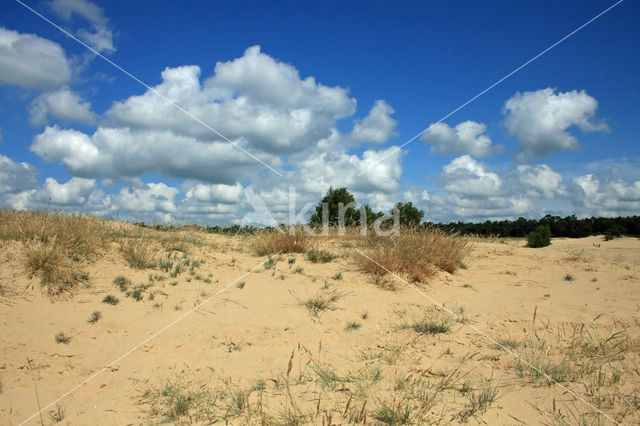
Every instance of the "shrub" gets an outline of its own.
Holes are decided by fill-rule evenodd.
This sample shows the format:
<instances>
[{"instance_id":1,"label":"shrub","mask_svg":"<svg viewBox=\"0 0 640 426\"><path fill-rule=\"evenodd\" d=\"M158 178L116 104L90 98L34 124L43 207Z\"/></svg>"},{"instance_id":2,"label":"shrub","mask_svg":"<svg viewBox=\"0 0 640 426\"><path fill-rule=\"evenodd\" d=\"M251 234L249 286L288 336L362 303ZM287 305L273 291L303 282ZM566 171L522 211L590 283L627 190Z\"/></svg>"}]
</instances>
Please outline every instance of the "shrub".
<instances>
[{"instance_id":1,"label":"shrub","mask_svg":"<svg viewBox=\"0 0 640 426\"><path fill-rule=\"evenodd\" d=\"M551 233L550 229L548 225L540 225L527 235L527 239L528 243L527 246L533 248L539 248L547 246L551 244Z\"/></svg>"}]
</instances>

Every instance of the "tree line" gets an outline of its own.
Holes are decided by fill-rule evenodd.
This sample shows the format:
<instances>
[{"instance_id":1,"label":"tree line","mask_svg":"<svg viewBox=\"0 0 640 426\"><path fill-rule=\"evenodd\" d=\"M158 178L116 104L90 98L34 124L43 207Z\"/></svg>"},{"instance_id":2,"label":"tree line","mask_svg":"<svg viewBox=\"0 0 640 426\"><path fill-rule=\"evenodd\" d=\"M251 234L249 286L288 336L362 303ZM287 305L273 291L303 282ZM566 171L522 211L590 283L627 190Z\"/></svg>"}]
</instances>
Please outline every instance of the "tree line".
<instances>
[{"instance_id":1,"label":"tree line","mask_svg":"<svg viewBox=\"0 0 640 426\"><path fill-rule=\"evenodd\" d=\"M625 235L640 236L640 216L606 218L602 217L593 217L580 219L573 215L565 217L547 215L540 219L527 219L520 217L516 220L488 221L480 223L452 222L445 224L432 224L439 227L462 234L473 234L481 236L512 237L524 237L540 226L548 226L552 237L559 237L580 238L595 235L604 235L609 239Z\"/></svg>"},{"instance_id":2,"label":"tree line","mask_svg":"<svg viewBox=\"0 0 640 426\"><path fill-rule=\"evenodd\" d=\"M540 219L527 219L520 217L516 220L487 221L480 223L464 222L460 221L447 223L422 222L425 213L410 202L397 202L388 215L392 216L396 211L400 225L407 227L434 227L464 235L470 234L479 236L512 237L524 238L538 228L543 227L550 232L550 237L559 237L580 238L595 235L604 235L608 239L625 235L640 236L640 216L620 217L608 218L604 217L578 218L574 215L564 217L547 215ZM367 205L358 205L354 197L345 187L337 188L331 187L317 205L309 220L311 226L321 226L325 220L330 226L338 226L341 222L346 226L360 226L363 220L370 225L386 214L380 211L376 212ZM232 235L253 234L262 227L237 225L227 226L210 226L198 227L206 232ZM157 229L170 229L174 226L152 225ZM138 223L142 226L150 226Z\"/></svg>"}]
</instances>

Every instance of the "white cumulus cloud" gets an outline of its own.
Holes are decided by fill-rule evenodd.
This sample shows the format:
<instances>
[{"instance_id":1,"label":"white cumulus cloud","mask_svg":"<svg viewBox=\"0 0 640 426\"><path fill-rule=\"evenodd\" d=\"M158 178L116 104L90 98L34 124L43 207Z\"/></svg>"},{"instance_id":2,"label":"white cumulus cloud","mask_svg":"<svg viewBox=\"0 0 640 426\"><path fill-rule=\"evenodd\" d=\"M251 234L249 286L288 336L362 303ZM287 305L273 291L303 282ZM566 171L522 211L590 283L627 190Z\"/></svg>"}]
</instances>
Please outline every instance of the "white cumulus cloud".
<instances>
[{"instance_id":1,"label":"white cumulus cloud","mask_svg":"<svg viewBox=\"0 0 640 426\"><path fill-rule=\"evenodd\" d=\"M32 34L24 34L0 27L0 82L16 85L27 88L53 88L66 83L71 76L70 66L64 51L59 44Z\"/></svg>"},{"instance_id":2,"label":"white cumulus cloud","mask_svg":"<svg viewBox=\"0 0 640 426\"><path fill-rule=\"evenodd\" d=\"M95 122L96 116L91 110L91 103L87 101L67 87L62 87L55 91L43 93L33 100L30 107L30 122L34 125L42 125L46 123L49 117L59 119L68 122L79 122L87 124L91 124Z\"/></svg>"},{"instance_id":3,"label":"white cumulus cloud","mask_svg":"<svg viewBox=\"0 0 640 426\"><path fill-rule=\"evenodd\" d=\"M36 136L30 149L46 161L62 163L72 175L89 178L106 178L119 179L136 177L148 172L160 172L176 178L196 179L211 182L233 184L238 176L244 176L261 168L260 164L227 142L205 142L189 136L179 135L167 130L134 130L127 128L110 128L100 127L92 136L75 130L66 130L54 126L45 128L44 132ZM272 164L277 167L279 163L277 157L257 154L268 164Z\"/></svg>"},{"instance_id":4,"label":"white cumulus cloud","mask_svg":"<svg viewBox=\"0 0 640 426\"><path fill-rule=\"evenodd\" d=\"M392 134L397 123L397 121L390 116L394 113L394 109L383 100L377 100L367 116L361 120L356 120L353 129L349 135L350 140L357 143L364 142L383 143L387 141Z\"/></svg>"},{"instance_id":5,"label":"white cumulus cloud","mask_svg":"<svg viewBox=\"0 0 640 426\"><path fill-rule=\"evenodd\" d=\"M516 187L522 188L524 193L529 196L537 198L545 198L550 199L559 194L564 194L564 190L561 185L564 177L559 173L554 171L548 166L544 164L536 165L524 165L522 164L517 166L512 175Z\"/></svg>"},{"instance_id":6,"label":"white cumulus cloud","mask_svg":"<svg viewBox=\"0 0 640 426\"><path fill-rule=\"evenodd\" d=\"M571 193L572 198L575 204L591 214L603 216L620 216L637 215L640 210L640 181L638 180L632 182L608 176L602 176L591 174L576 177L572 180Z\"/></svg>"},{"instance_id":7,"label":"white cumulus cloud","mask_svg":"<svg viewBox=\"0 0 640 426\"><path fill-rule=\"evenodd\" d=\"M231 140L245 138L249 148L277 153L291 153L312 148L320 138L327 137L337 121L355 113L356 100L349 97L346 89L338 87L328 87L316 82L313 77L302 78L293 66L280 62L261 52L259 46L253 46L245 51L243 56L231 61L217 63L214 75L200 83L200 66L185 66L165 69L162 73L162 82L153 89L181 106ZM184 114L152 91L148 91L141 96L133 96L122 102L116 102L107 114L114 126L144 127L169 130L203 139L220 139L211 130Z\"/></svg>"},{"instance_id":8,"label":"white cumulus cloud","mask_svg":"<svg viewBox=\"0 0 640 426\"><path fill-rule=\"evenodd\" d=\"M443 167L443 173L439 176L438 181L441 187L450 192L472 198L477 197L487 197L499 195L502 189L502 182L500 178L496 173L487 171L484 165L483 165L468 155L464 155L454 159L448 164Z\"/></svg>"},{"instance_id":9,"label":"white cumulus cloud","mask_svg":"<svg viewBox=\"0 0 640 426\"><path fill-rule=\"evenodd\" d=\"M485 157L496 153L500 153L504 151L504 147L500 145L494 147L490 138L485 133L487 128L485 124L472 121L466 121L460 123L453 128L445 123L440 123L432 124L421 137L421 140L432 145L430 149L432 154L449 154L462 155L466 154L481 157Z\"/></svg>"},{"instance_id":10,"label":"white cumulus cloud","mask_svg":"<svg viewBox=\"0 0 640 426\"><path fill-rule=\"evenodd\" d=\"M10 158L2 155L0 155L0 195L20 192L35 188L37 185L37 176L38 172L35 166L23 162L17 163Z\"/></svg>"},{"instance_id":11,"label":"white cumulus cloud","mask_svg":"<svg viewBox=\"0 0 640 426\"><path fill-rule=\"evenodd\" d=\"M82 28L77 31L78 36L98 52L112 52L116 50L113 43L113 32L109 27L109 22L105 15L101 7L92 2L85 0L53 0L48 4L57 15L69 22L75 14L87 20L91 25L91 29Z\"/></svg>"},{"instance_id":12,"label":"white cumulus cloud","mask_svg":"<svg viewBox=\"0 0 640 426\"><path fill-rule=\"evenodd\" d=\"M583 131L599 131L608 129L606 124L593 121L598 105L597 100L587 94L584 90L580 91L576 90L556 93L555 89L547 88L531 92L517 93L505 103L503 111L505 115L504 122L510 134L516 136L520 143L520 149L519 159L524 160L534 157L542 157L557 151L569 151L577 149L579 145L577 138L567 131L574 125Z\"/></svg>"}]
</instances>

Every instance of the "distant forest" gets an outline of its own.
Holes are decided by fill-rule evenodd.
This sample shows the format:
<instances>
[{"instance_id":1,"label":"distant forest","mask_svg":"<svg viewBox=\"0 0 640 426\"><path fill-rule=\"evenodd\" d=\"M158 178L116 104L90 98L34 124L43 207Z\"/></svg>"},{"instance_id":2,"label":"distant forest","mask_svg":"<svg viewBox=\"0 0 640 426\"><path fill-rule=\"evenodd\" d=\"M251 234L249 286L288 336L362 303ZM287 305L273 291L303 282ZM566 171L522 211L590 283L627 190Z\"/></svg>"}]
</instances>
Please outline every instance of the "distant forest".
<instances>
[{"instance_id":1,"label":"distant forest","mask_svg":"<svg viewBox=\"0 0 640 426\"><path fill-rule=\"evenodd\" d=\"M548 215L539 220L520 218L513 221L506 220L500 221L486 221L482 223L475 223L453 222L446 224L429 224L437 227L462 234L473 234L483 236L510 237L524 237L540 225L548 225L553 237L563 237L578 238L596 235L604 235L609 238L618 237L623 235L640 236L640 216L608 218L598 217L579 219L574 215L563 217Z\"/></svg>"}]
</instances>

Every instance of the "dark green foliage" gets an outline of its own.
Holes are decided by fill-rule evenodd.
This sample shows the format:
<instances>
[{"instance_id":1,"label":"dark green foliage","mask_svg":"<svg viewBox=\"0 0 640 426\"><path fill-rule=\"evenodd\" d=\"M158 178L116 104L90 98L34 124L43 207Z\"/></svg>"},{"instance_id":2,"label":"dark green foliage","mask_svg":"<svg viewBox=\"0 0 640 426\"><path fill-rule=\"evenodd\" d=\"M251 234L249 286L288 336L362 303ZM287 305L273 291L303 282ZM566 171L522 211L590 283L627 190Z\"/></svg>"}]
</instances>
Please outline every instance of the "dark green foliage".
<instances>
[{"instance_id":1,"label":"dark green foliage","mask_svg":"<svg viewBox=\"0 0 640 426\"><path fill-rule=\"evenodd\" d=\"M620 237L626 232L626 229L621 226L618 224L613 224L612 226L608 228L605 232L605 241L609 241L615 238Z\"/></svg>"},{"instance_id":2,"label":"dark green foliage","mask_svg":"<svg viewBox=\"0 0 640 426\"><path fill-rule=\"evenodd\" d=\"M310 220L311 224L319 225L322 224L323 214L323 205L326 203L328 207L328 213L327 220L329 225L336 226L339 224L339 219L340 205L342 205L344 212L344 225L347 226L355 225L359 219L359 213L356 209L355 198L348 191L346 187L339 188L335 189L331 186L325 195L315 209L315 211Z\"/></svg>"},{"instance_id":3,"label":"dark green foliage","mask_svg":"<svg viewBox=\"0 0 640 426\"><path fill-rule=\"evenodd\" d=\"M399 202L395 205L395 209L397 209L399 214L399 221L402 226L409 226L413 227L419 225L424 215L424 211L420 210L413 205L411 201L405 203Z\"/></svg>"},{"instance_id":4,"label":"dark green foliage","mask_svg":"<svg viewBox=\"0 0 640 426\"><path fill-rule=\"evenodd\" d=\"M103 298L102 302L108 304L115 305L119 303L119 299L116 297L112 295L108 295Z\"/></svg>"},{"instance_id":5,"label":"dark green foliage","mask_svg":"<svg viewBox=\"0 0 640 426\"><path fill-rule=\"evenodd\" d=\"M490 221L479 223L472 223L454 222L447 224L427 224L462 234L472 234L482 236L507 237L524 237L540 225L548 225L553 237L581 238L593 235L609 235L613 236L622 235L640 236L640 216L608 218L600 217L595 217L579 219L574 215L563 217L548 215L539 220L520 218L516 220ZM615 234L609 232L612 228L616 230Z\"/></svg>"},{"instance_id":6,"label":"dark green foliage","mask_svg":"<svg viewBox=\"0 0 640 426\"><path fill-rule=\"evenodd\" d=\"M550 229L548 225L540 225L535 229L527 235L528 247L537 248L543 247L547 246L551 244L551 233Z\"/></svg>"},{"instance_id":7,"label":"dark green foliage","mask_svg":"<svg viewBox=\"0 0 640 426\"><path fill-rule=\"evenodd\" d=\"M334 255L324 250L320 250L312 249L307 252L307 259L313 263L326 263L332 261L335 257Z\"/></svg>"}]
</instances>

